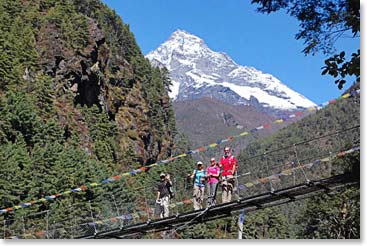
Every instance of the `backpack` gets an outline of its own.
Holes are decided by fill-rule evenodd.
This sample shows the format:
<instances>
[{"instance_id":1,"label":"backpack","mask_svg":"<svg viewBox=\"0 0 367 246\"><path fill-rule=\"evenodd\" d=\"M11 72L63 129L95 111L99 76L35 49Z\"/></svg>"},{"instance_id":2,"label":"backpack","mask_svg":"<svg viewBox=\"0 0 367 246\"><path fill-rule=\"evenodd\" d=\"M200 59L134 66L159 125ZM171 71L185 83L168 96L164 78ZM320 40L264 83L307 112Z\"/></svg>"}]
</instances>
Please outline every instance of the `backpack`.
<instances>
[{"instance_id":1,"label":"backpack","mask_svg":"<svg viewBox=\"0 0 367 246\"><path fill-rule=\"evenodd\" d=\"M166 186L168 190L169 194L169 198L172 199L176 196L175 195L173 188L173 184L172 182L172 186L167 182L166 181Z\"/></svg>"},{"instance_id":2,"label":"backpack","mask_svg":"<svg viewBox=\"0 0 367 246\"><path fill-rule=\"evenodd\" d=\"M195 174L193 180L193 187L195 184L196 174L198 170L199 169L195 169ZM200 179L200 184L205 185L205 183L207 180L206 181L206 176L202 177L205 179L202 181ZM204 174L206 174L206 170L202 170L204 171Z\"/></svg>"}]
</instances>

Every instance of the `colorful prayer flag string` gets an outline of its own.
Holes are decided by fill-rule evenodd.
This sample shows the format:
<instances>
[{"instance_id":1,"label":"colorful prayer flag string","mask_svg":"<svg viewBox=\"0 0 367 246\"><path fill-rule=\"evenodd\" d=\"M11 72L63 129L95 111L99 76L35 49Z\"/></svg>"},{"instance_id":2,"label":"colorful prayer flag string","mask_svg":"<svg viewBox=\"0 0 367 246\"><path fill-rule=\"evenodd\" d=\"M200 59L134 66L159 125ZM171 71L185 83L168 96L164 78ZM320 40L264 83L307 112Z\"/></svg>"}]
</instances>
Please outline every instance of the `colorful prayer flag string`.
<instances>
[{"instance_id":1,"label":"colorful prayer flag string","mask_svg":"<svg viewBox=\"0 0 367 246\"><path fill-rule=\"evenodd\" d=\"M85 191L89 187L94 187L103 184L107 184L113 182L122 178L126 176L134 176L137 174L156 166L160 164L165 164L171 161L193 154L206 151L208 149L229 141L232 141L236 138L243 137L262 129L269 129L271 125L270 123L266 123L248 131L243 132L238 135L234 136L230 136L226 139L218 140L214 143L199 148L195 150L191 150L183 154L181 154L175 157L171 157L165 160L158 161L145 167L146 169L141 168L102 180L99 183L95 182L82 186L83 188L80 187L72 189L36 200L27 203L23 203L10 208L1 209L0 214L6 213L14 210L15 209L25 208L30 206L36 203L45 202L53 200L64 195L68 195L72 193L77 193L81 191ZM360 93L360 89L347 93L336 99L329 100L329 101L317 106L324 107L335 102L340 99L344 99L355 96ZM304 113L300 112L296 112L288 116L288 118L293 118L301 116ZM272 123L278 124L282 123L288 119L284 117L276 120ZM317 107L312 107L317 110ZM305 111L309 111L306 108Z\"/></svg>"}]
</instances>

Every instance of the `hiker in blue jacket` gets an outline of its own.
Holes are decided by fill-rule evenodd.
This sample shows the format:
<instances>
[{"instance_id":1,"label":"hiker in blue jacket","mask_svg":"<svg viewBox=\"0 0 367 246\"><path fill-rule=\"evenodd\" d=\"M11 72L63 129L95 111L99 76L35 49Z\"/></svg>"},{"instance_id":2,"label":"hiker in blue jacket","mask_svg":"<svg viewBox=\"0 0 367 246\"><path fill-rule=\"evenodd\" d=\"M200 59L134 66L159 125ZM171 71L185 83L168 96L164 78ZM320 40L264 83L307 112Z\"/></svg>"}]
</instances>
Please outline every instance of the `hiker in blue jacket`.
<instances>
[{"instance_id":1,"label":"hiker in blue jacket","mask_svg":"<svg viewBox=\"0 0 367 246\"><path fill-rule=\"evenodd\" d=\"M197 169L195 169L190 177L195 180L194 181L193 198L193 202L194 210L198 210L203 208L204 193L205 187L205 182L206 172L204 169L202 161L198 161L197 164Z\"/></svg>"}]
</instances>

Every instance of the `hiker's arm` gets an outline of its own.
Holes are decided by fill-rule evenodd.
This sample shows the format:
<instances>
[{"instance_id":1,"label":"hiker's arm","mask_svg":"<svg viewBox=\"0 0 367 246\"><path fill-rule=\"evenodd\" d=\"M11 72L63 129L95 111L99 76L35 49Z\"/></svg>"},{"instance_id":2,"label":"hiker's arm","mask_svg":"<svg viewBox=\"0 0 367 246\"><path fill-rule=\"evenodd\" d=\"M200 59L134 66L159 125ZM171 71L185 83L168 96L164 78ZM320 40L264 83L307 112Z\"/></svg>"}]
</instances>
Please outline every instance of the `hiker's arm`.
<instances>
[{"instance_id":1,"label":"hiker's arm","mask_svg":"<svg viewBox=\"0 0 367 246\"><path fill-rule=\"evenodd\" d=\"M194 178L195 174L195 170L190 177L191 179Z\"/></svg>"},{"instance_id":2,"label":"hiker's arm","mask_svg":"<svg viewBox=\"0 0 367 246\"><path fill-rule=\"evenodd\" d=\"M235 174L236 168L236 164L234 164L231 172L232 172L233 176Z\"/></svg>"},{"instance_id":3,"label":"hiker's arm","mask_svg":"<svg viewBox=\"0 0 367 246\"><path fill-rule=\"evenodd\" d=\"M219 178L220 172L220 168L218 168L216 174L214 175L213 176L217 178Z\"/></svg>"},{"instance_id":4,"label":"hiker's arm","mask_svg":"<svg viewBox=\"0 0 367 246\"><path fill-rule=\"evenodd\" d=\"M166 179L171 187L172 185L173 187L173 184L170 178L170 175L167 175Z\"/></svg>"}]
</instances>

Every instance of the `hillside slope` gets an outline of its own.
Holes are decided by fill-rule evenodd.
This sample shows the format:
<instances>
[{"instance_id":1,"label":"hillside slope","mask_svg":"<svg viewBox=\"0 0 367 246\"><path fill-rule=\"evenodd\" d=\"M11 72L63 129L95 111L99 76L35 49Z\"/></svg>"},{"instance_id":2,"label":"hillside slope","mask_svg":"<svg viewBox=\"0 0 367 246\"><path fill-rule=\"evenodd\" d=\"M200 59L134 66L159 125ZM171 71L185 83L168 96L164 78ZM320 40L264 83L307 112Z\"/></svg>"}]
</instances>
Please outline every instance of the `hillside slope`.
<instances>
[{"instance_id":1,"label":"hillside slope","mask_svg":"<svg viewBox=\"0 0 367 246\"><path fill-rule=\"evenodd\" d=\"M240 183L253 182L257 179L259 184L246 188L245 192L253 194L277 190L306 182L320 179L347 172L352 173L355 178L360 179L360 152L356 151L346 155L345 151L355 149L359 150L360 142L360 96L357 94L350 98L338 100L324 108L282 129L270 136L248 145L239 155L240 173L250 173L248 177L243 177ZM360 238L360 187L344 187L331 194L321 194L315 197L276 207L263 212L256 212L250 215L244 230L248 233L249 238L298 238L327 239ZM253 228L268 227L268 231L263 234L257 233ZM266 217L277 218L278 222L274 223L262 219ZM346 92L354 91L360 87L356 84ZM281 227L285 230L283 232L271 233ZM250 223L259 220L263 222L258 225Z\"/></svg>"},{"instance_id":2,"label":"hillside slope","mask_svg":"<svg viewBox=\"0 0 367 246\"><path fill-rule=\"evenodd\" d=\"M174 110L166 91L167 82L163 73L157 68L153 68L142 54L128 25L124 23L118 15L98 0L38 0L34 1L20 0L0 0L0 105L0 177L1 175L0 208L11 207L25 201L38 198L105 178L170 156L175 130ZM53 203L36 206L31 211L45 210L52 206L56 208L65 205ZM61 210L55 209L55 219L67 215ZM89 199L97 198L100 193L94 191L89 193ZM86 197L80 195L78 199L62 197L66 200L81 201ZM5 214L5 216L19 216L12 214ZM75 210L76 215L81 210Z\"/></svg>"},{"instance_id":3,"label":"hillside slope","mask_svg":"<svg viewBox=\"0 0 367 246\"><path fill-rule=\"evenodd\" d=\"M260 125L266 122L270 122L275 118L264 113L258 112L258 110L251 106L237 105L237 106L224 103L214 98L202 98L197 100L187 101L182 101L174 102L174 106L176 117L177 129L185 134L190 141L194 148L195 147L211 143L229 136L238 134L246 129L251 129Z\"/></svg>"}]
</instances>

